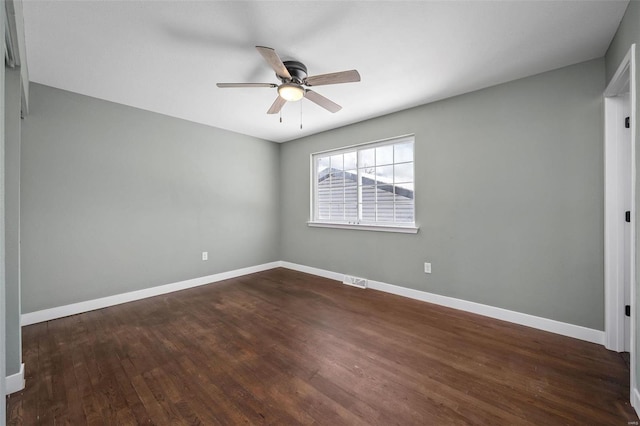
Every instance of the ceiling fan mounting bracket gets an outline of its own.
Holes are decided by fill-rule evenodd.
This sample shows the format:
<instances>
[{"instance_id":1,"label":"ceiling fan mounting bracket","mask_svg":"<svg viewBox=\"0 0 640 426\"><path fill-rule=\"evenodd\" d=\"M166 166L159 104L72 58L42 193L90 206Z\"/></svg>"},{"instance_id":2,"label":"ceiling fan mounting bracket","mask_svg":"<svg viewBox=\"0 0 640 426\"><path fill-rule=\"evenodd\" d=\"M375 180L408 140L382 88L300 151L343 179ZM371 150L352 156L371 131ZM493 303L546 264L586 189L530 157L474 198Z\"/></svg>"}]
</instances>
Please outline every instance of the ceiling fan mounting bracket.
<instances>
[{"instance_id":1,"label":"ceiling fan mounting bracket","mask_svg":"<svg viewBox=\"0 0 640 426\"><path fill-rule=\"evenodd\" d=\"M307 70L306 66L302 63L297 61L284 61L283 63L286 68L293 79L290 80L300 84L305 80L307 76Z\"/></svg>"}]
</instances>

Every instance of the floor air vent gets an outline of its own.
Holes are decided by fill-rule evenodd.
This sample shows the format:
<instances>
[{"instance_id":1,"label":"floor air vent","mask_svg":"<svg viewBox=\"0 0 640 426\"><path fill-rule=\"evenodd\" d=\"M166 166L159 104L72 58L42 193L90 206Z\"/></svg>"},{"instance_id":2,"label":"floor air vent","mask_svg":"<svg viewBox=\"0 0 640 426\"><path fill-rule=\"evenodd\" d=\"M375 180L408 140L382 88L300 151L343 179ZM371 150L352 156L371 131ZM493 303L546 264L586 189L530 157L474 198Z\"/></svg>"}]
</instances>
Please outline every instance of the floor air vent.
<instances>
[{"instance_id":1,"label":"floor air vent","mask_svg":"<svg viewBox=\"0 0 640 426\"><path fill-rule=\"evenodd\" d=\"M347 275L345 275L343 279L343 284L345 284L360 288L367 288L368 282L368 280L363 278L356 277Z\"/></svg>"}]
</instances>

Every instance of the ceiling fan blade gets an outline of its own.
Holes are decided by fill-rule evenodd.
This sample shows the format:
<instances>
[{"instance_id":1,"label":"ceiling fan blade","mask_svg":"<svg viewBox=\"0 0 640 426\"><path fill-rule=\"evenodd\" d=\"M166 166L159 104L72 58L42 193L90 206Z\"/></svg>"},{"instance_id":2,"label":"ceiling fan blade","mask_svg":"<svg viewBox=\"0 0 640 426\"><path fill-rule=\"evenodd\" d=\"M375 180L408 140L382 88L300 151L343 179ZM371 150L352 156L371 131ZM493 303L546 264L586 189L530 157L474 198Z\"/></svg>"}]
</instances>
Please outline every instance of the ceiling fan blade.
<instances>
[{"instance_id":1,"label":"ceiling fan blade","mask_svg":"<svg viewBox=\"0 0 640 426\"><path fill-rule=\"evenodd\" d=\"M335 113L342 109L342 107L325 97L311 90L306 89L305 97L311 101L331 112Z\"/></svg>"},{"instance_id":2,"label":"ceiling fan blade","mask_svg":"<svg viewBox=\"0 0 640 426\"><path fill-rule=\"evenodd\" d=\"M305 83L308 86L315 86L335 84L344 83L354 82L358 82L361 80L360 75L357 70L349 70L340 72L311 76L306 78Z\"/></svg>"},{"instance_id":3,"label":"ceiling fan blade","mask_svg":"<svg viewBox=\"0 0 640 426\"><path fill-rule=\"evenodd\" d=\"M276 73L277 76L291 80L292 77L280 58L277 54L274 49L268 47L260 46L256 46L256 48L263 57Z\"/></svg>"},{"instance_id":4,"label":"ceiling fan blade","mask_svg":"<svg viewBox=\"0 0 640 426\"><path fill-rule=\"evenodd\" d=\"M269 88L273 88L277 87L277 85L272 83L217 83L217 87L222 88L260 88L264 87Z\"/></svg>"},{"instance_id":5,"label":"ceiling fan blade","mask_svg":"<svg viewBox=\"0 0 640 426\"><path fill-rule=\"evenodd\" d=\"M287 101L281 97L279 95L267 112L267 114L275 114L279 113L283 106L285 105Z\"/></svg>"}]
</instances>

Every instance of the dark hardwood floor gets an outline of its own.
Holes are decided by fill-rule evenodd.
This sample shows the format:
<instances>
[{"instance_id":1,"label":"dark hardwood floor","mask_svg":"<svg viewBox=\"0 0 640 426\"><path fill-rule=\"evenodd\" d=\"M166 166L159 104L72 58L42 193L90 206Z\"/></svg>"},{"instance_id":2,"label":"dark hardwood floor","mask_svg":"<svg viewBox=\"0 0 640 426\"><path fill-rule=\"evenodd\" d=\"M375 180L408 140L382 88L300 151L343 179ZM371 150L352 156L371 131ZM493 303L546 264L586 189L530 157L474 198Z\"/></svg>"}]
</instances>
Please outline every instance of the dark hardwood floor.
<instances>
[{"instance_id":1,"label":"dark hardwood floor","mask_svg":"<svg viewBox=\"0 0 640 426\"><path fill-rule=\"evenodd\" d=\"M23 335L26 388L8 399L7 424L123 424L316 424L337 425L528 424L535 425L574 424L626 425L638 419L629 403L629 370L621 356L594 344L383 293L349 287L336 282L284 269L276 269L227 281L25 327Z\"/></svg>"}]
</instances>

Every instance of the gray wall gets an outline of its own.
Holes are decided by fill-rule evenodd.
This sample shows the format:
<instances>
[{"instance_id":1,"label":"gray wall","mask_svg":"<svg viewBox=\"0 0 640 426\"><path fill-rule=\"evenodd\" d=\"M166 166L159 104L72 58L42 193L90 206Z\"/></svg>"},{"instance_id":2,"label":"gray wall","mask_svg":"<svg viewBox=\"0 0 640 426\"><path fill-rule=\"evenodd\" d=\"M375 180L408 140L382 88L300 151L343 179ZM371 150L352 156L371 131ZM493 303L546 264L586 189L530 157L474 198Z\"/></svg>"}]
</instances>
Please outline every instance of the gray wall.
<instances>
[{"instance_id":1,"label":"gray wall","mask_svg":"<svg viewBox=\"0 0 640 426\"><path fill-rule=\"evenodd\" d=\"M5 254L6 292L5 296L6 310L6 375L12 375L18 373L21 365L20 292L20 170L21 112L21 75L20 68L5 70L5 190L4 194L5 210Z\"/></svg>"},{"instance_id":2,"label":"gray wall","mask_svg":"<svg viewBox=\"0 0 640 426\"><path fill-rule=\"evenodd\" d=\"M640 1L632 0L629 4L618 29L605 55L606 71L606 80L608 83L615 73L619 65L633 43L640 44ZM636 49L640 49L639 45Z\"/></svg>"},{"instance_id":3,"label":"gray wall","mask_svg":"<svg viewBox=\"0 0 640 426\"><path fill-rule=\"evenodd\" d=\"M283 260L508 309L596 329L603 330L603 199L602 94L604 87L604 60L598 59L386 116L283 144L281 154ZM421 230L415 235L307 227L309 212L309 155L314 152L415 132L416 142L416 218ZM427 276L423 271L424 261L432 262L433 273Z\"/></svg>"},{"instance_id":4,"label":"gray wall","mask_svg":"<svg viewBox=\"0 0 640 426\"><path fill-rule=\"evenodd\" d=\"M22 123L22 307L24 313L136 290L279 260L278 186L279 182L279 145L269 142L32 83L30 91L30 113ZM209 251L209 261L201 261L201 251Z\"/></svg>"},{"instance_id":5,"label":"gray wall","mask_svg":"<svg viewBox=\"0 0 640 426\"><path fill-rule=\"evenodd\" d=\"M618 30L609 48L605 57L606 61L606 67L607 83L613 77L619 65L633 43L636 43L636 68L640 64L640 2L631 0ZM635 338L636 346L635 350L637 383L640 383L640 315L636 316ZM640 141L640 113L636 106L636 116L634 117L636 125L636 141ZM637 280L634 284L636 287L636 313L640 312L638 308L640 305L640 291ZM636 224L640 216L640 197L637 197L636 204ZM640 271L640 250L636 250L636 271ZM640 87L640 72L636 69L636 88ZM636 169L640 171L640 160L636 158ZM636 233L640 232L640 227L636 227ZM636 248L637 246L638 237L636 234ZM636 178L640 178L639 174Z\"/></svg>"}]
</instances>

